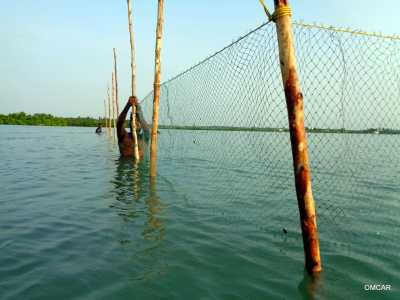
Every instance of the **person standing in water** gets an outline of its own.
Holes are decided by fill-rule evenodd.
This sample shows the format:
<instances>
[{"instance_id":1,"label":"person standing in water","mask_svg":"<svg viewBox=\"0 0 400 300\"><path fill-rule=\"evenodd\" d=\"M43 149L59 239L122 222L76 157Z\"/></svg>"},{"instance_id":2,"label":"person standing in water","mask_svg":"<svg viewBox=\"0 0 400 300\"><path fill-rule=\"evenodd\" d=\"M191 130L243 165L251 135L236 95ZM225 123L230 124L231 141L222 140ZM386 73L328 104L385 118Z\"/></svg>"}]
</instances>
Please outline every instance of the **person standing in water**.
<instances>
[{"instance_id":1,"label":"person standing in water","mask_svg":"<svg viewBox=\"0 0 400 300\"><path fill-rule=\"evenodd\" d=\"M140 160L144 155L144 146L148 143L150 136L150 131L149 126L145 120L144 121L143 113L139 104L136 97L131 96L128 101L124 108L120 114L117 121L117 133L119 149L120 153L122 157L134 157L134 142L132 134L127 132L124 126L127 114L132 105L136 105L136 113L135 120L130 120L136 122L136 132L138 140L138 144Z\"/></svg>"},{"instance_id":2,"label":"person standing in water","mask_svg":"<svg viewBox=\"0 0 400 300\"><path fill-rule=\"evenodd\" d=\"M96 127L96 131L94 131L98 134L101 134L102 132L102 128L100 123L99 122L97 129Z\"/></svg>"}]
</instances>

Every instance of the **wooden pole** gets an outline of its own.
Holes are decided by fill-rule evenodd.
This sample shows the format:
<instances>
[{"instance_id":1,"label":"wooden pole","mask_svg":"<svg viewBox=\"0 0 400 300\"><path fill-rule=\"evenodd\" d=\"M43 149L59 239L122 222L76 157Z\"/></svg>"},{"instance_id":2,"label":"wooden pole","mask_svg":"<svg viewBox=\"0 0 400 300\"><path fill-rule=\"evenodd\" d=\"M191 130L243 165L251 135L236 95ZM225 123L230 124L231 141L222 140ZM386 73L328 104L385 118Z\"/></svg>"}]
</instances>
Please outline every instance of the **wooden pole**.
<instances>
[{"instance_id":1,"label":"wooden pole","mask_svg":"<svg viewBox=\"0 0 400 300\"><path fill-rule=\"evenodd\" d=\"M297 71L290 11L289 4L289 0L275 0L275 18L279 49L279 55L281 71L287 106L290 136L292 150L295 184L299 210L305 257L305 264L307 271L311 274L322 270L320 255L319 241L317 229L316 212L312 190L311 177L311 172L309 162L307 144L307 139L304 122L304 117L303 96L301 92Z\"/></svg>"},{"instance_id":2,"label":"wooden pole","mask_svg":"<svg viewBox=\"0 0 400 300\"><path fill-rule=\"evenodd\" d=\"M131 95L136 97L136 69L135 48L134 37L133 24L132 9L131 0L127 0L128 8L128 14L129 30L130 36L131 58ZM136 162L138 162L140 158L139 155L138 140L136 132L136 107L134 104L131 111L131 131L134 144L134 157Z\"/></svg>"},{"instance_id":3,"label":"wooden pole","mask_svg":"<svg viewBox=\"0 0 400 300\"><path fill-rule=\"evenodd\" d=\"M104 123L103 127L106 128L107 128L107 112L106 99L104 99L104 120L103 118Z\"/></svg>"},{"instance_id":4,"label":"wooden pole","mask_svg":"<svg viewBox=\"0 0 400 300\"><path fill-rule=\"evenodd\" d=\"M115 75L113 71L112 74L112 107L113 131L113 139L115 143L116 137L116 122L115 113L116 107L115 102L116 104L115 91Z\"/></svg>"},{"instance_id":5,"label":"wooden pole","mask_svg":"<svg viewBox=\"0 0 400 300\"><path fill-rule=\"evenodd\" d=\"M160 93L160 87L161 65L161 57L160 59L162 41L163 23L163 8L164 0L158 0L158 11L157 24L156 37L155 60L155 71L154 84L153 91L154 89L153 100L153 113L152 124L151 137L150 160L150 177L155 177L157 170L157 142L158 120L159 103Z\"/></svg>"},{"instance_id":6,"label":"wooden pole","mask_svg":"<svg viewBox=\"0 0 400 300\"><path fill-rule=\"evenodd\" d=\"M116 50L117 49L113 48L114 66L114 78L115 96L116 114L117 118L119 115L119 102L118 85L117 68L117 61L116 54Z\"/></svg>"},{"instance_id":7,"label":"wooden pole","mask_svg":"<svg viewBox=\"0 0 400 300\"><path fill-rule=\"evenodd\" d=\"M108 102L108 132L111 137L111 104L110 89L108 84L107 88Z\"/></svg>"}]
</instances>

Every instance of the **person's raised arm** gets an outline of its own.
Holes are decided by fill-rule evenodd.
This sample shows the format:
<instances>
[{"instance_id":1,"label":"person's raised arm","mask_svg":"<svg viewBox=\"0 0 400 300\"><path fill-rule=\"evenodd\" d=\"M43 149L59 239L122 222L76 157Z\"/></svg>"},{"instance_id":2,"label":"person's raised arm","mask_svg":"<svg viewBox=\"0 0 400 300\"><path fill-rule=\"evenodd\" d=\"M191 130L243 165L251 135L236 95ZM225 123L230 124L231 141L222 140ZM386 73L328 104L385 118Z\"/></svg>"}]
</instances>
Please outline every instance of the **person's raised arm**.
<instances>
[{"instance_id":1,"label":"person's raised arm","mask_svg":"<svg viewBox=\"0 0 400 300\"><path fill-rule=\"evenodd\" d=\"M128 101L124 108L120 114L117 121L117 129L118 139L120 139L127 133L124 126L126 116L131 106L136 104L136 97L131 96Z\"/></svg>"}]
</instances>

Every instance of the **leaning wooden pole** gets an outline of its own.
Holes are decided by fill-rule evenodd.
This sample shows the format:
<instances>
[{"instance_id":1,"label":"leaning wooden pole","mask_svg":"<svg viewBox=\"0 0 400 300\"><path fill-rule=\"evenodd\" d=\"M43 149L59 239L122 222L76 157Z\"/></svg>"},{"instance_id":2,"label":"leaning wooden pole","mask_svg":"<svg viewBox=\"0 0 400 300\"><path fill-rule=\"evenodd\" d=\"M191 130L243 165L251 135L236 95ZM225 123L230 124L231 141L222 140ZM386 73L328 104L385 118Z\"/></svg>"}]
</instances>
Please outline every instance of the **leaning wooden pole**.
<instances>
[{"instance_id":1,"label":"leaning wooden pole","mask_svg":"<svg viewBox=\"0 0 400 300\"><path fill-rule=\"evenodd\" d=\"M116 50L117 49L113 48L114 66L114 82L115 94L115 98L116 112L117 118L119 115L119 102L118 85L117 68L117 63Z\"/></svg>"},{"instance_id":2,"label":"leaning wooden pole","mask_svg":"<svg viewBox=\"0 0 400 300\"><path fill-rule=\"evenodd\" d=\"M114 142L115 142L117 134L116 121L116 105L115 88L115 75L113 71L112 74L112 98L112 112L113 128L112 133L113 131L113 138Z\"/></svg>"},{"instance_id":3,"label":"leaning wooden pole","mask_svg":"<svg viewBox=\"0 0 400 300\"><path fill-rule=\"evenodd\" d=\"M311 172L308 155L306 132L304 122L304 109L303 98L297 73L296 61L291 20L291 12L288 0L275 0L275 11L273 18L276 23L276 27L279 47L279 55L282 78L287 106L290 136L292 151L296 192L298 202L305 257L305 264L307 271L311 274L322 270L320 255L319 241L317 229L316 212L312 190L311 177Z\"/></svg>"},{"instance_id":4,"label":"leaning wooden pole","mask_svg":"<svg viewBox=\"0 0 400 300\"><path fill-rule=\"evenodd\" d=\"M127 0L128 8L128 14L129 30L130 36L131 58L131 96L136 97L136 67L135 48L134 37L133 24L132 9L131 0ZM138 140L136 130L136 107L137 106L133 105L131 111L131 131L134 144L134 158L137 163L140 159L139 155Z\"/></svg>"},{"instance_id":5,"label":"leaning wooden pole","mask_svg":"<svg viewBox=\"0 0 400 300\"><path fill-rule=\"evenodd\" d=\"M163 8L164 0L158 0L158 13L157 22L156 37L155 60L155 73L153 91L153 110L152 125L151 136L150 159L150 177L155 177L157 172L157 143L158 121L159 104L160 92L160 87L161 65L161 49L162 43L163 21Z\"/></svg>"}]
</instances>

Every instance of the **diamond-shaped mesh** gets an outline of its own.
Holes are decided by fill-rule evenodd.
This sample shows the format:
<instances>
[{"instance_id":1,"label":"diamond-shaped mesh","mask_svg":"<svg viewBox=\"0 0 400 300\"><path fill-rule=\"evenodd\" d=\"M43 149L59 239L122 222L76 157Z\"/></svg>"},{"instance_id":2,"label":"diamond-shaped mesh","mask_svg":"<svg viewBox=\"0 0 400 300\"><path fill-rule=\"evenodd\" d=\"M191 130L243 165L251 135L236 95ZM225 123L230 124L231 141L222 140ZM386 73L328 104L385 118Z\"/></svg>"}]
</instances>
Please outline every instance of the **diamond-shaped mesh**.
<instances>
[{"instance_id":1,"label":"diamond-shaped mesh","mask_svg":"<svg viewBox=\"0 0 400 300\"><path fill-rule=\"evenodd\" d=\"M257 225L265 229L271 216L294 221L293 228L298 228L297 208L286 107L278 58L278 48L275 27L270 23L261 26L210 57L170 80L162 84L159 114L160 133L158 145L160 165L173 165L175 177L170 179L184 191L190 186L189 199L202 199L197 204L215 208L215 213L231 221L257 219ZM345 219L353 217L348 209L358 200L358 207L362 207L362 199L367 187L376 184L385 185L389 188L399 183L400 170L399 157L400 141L398 133L400 128L400 42L398 38L364 34L326 27L295 23L293 27L298 68L305 104L305 120L307 128L314 196L317 206L319 226L323 228L324 223L345 223ZM147 119L151 121L152 105L152 92L143 101ZM200 197L205 195L213 194L212 199ZM188 174L188 167L193 170ZM377 199L376 206L381 205Z\"/></svg>"}]
</instances>

